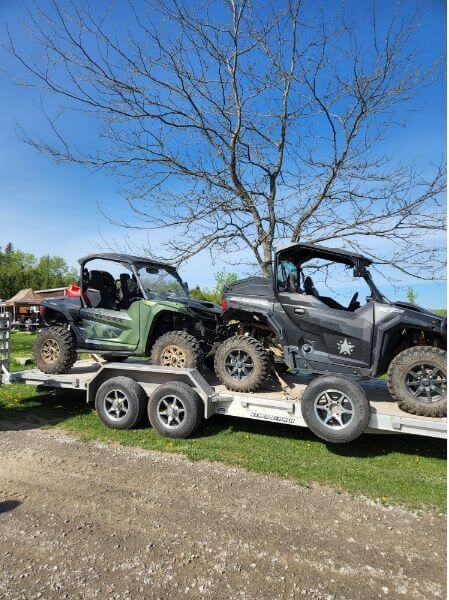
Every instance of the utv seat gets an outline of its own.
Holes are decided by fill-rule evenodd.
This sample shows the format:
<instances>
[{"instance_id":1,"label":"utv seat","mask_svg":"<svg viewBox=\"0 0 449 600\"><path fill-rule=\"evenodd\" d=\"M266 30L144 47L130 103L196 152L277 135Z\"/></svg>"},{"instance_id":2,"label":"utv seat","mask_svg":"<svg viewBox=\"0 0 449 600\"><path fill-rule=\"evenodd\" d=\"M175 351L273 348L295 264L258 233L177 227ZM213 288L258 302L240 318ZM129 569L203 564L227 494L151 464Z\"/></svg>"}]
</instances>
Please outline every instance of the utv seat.
<instances>
[{"instance_id":1,"label":"utv seat","mask_svg":"<svg viewBox=\"0 0 449 600\"><path fill-rule=\"evenodd\" d=\"M134 275L130 275L127 273L122 273L119 277L119 299L118 297L119 308L124 310L128 310L131 305L134 301L142 298L142 295Z\"/></svg>"},{"instance_id":2,"label":"utv seat","mask_svg":"<svg viewBox=\"0 0 449 600\"><path fill-rule=\"evenodd\" d=\"M120 297L119 302L120 308L125 309L123 310L128 310L131 304L131 301L129 285L131 279L129 274L125 273L121 273L119 276L120 288Z\"/></svg>"},{"instance_id":3,"label":"utv seat","mask_svg":"<svg viewBox=\"0 0 449 600\"><path fill-rule=\"evenodd\" d=\"M106 271L102 271L104 290L105 288L105 303L109 305L104 307L118 310L117 301L117 288L116 283L114 277L110 273Z\"/></svg>"},{"instance_id":4,"label":"utv seat","mask_svg":"<svg viewBox=\"0 0 449 600\"><path fill-rule=\"evenodd\" d=\"M293 272L292 272L288 275L287 282L287 291L290 293L295 294L301 292L298 288L298 280L297 275Z\"/></svg>"},{"instance_id":5,"label":"utv seat","mask_svg":"<svg viewBox=\"0 0 449 600\"><path fill-rule=\"evenodd\" d=\"M115 281L110 273L103 271L91 270L89 280L88 287L99 291L101 300L97 308L103 308L113 310L117 309L116 300L116 294Z\"/></svg>"},{"instance_id":6,"label":"utv seat","mask_svg":"<svg viewBox=\"0 0 449 600\"><path fill-rule=\"evenodd\" d=\"M320 298L319 294L317 290L314 285L312 278L308 275L304 280L304 290L305 294L314 296L316 298Z\"/></svg>"}]
</instances>

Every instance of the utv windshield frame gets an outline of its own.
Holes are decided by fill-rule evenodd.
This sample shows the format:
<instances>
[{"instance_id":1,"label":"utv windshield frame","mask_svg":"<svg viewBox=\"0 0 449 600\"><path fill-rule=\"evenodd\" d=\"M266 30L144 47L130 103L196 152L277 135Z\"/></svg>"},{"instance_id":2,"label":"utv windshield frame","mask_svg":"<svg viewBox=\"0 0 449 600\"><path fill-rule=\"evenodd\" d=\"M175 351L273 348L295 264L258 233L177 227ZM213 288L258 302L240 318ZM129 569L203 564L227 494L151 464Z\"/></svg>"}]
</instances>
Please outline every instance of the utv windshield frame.
<instances>
[{"instance_id":1,"label":"utv windshield frame","mask_svg":"<svg viewBox=\"0 0 449 600\"><path fill-rule=\"evenodd\" d=\"M327 260L334 263L344 264L353 267L353 276L363 278L366 282L371 292L371 295L374 301L388 303L388 301L379 290L375 284L368 268L372 263L372 260L364 256L341 249L325 247L307 243L293 243L278 249L275 253L273 283L274 292L278 294L278 269L279 263L283 260L289 260L295 265L297 269L301 269L302 265L311 260L319 258Z\"/></svg>"},{"instance_id":2,"label":"utv windshield frame","mask_svg":"<svg viewBox=\"0 0 449 600\"><path fill-rule=\"evenodd\" d=\"M151 288L145 288L142 283L139 271L142 268L152 267L153 268L162 269L173 276L179 283L184 293L183 299L188 299L190 295L188 288L184 281L181 278L175 268L165 264L157 263L143 262L145 263L134 263L133 266L136 278L139 284L140 289L141 289L145 299L148 300L153 299L148 296L147 289L160 299L170 299L169 295L160 294L156 291L152 292Z\"/></svg>"}]
</instances>

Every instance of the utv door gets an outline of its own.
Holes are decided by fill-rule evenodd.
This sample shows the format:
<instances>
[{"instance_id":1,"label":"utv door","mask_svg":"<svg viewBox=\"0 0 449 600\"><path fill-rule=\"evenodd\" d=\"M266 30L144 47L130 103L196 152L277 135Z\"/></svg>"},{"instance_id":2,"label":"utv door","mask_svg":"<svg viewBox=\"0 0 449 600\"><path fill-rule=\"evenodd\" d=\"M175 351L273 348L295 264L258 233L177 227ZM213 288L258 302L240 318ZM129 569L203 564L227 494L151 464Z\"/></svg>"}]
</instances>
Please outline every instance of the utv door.
<instances>
[{"instance_id":1,"label":"utv door","mask_svg":"<svg viewBox=\"0 0 449 600\"><path fill-rule=\"evenodd\" d=\"M90 349L95 348L99 350L134 351L139 343L140 321L140 311L139 307L140 301L135 301L128 310L113 310L101 308L97 308L85 307L80 310L80 315L81 321L80 328L82 335L85 339L86 347Z\"/></svg>"},{"instance_id":2,"label":"utv door","mask_svg":"<svg viewBox=\"0 0 449 600\"><path fill-rule=\"evenodd\" d=\"M299 338L293 345L304 346L309 350L305 355L312 366L320 370L326 370L326 364L345 365L365 368L371 365L374 308L373 303L369 303L353 312L330 308L318 299L311 295L295 293L279 293L278 298L284 310L295 327L291 330L300 330L298 334Z\"/></svg>"}]
</instances>

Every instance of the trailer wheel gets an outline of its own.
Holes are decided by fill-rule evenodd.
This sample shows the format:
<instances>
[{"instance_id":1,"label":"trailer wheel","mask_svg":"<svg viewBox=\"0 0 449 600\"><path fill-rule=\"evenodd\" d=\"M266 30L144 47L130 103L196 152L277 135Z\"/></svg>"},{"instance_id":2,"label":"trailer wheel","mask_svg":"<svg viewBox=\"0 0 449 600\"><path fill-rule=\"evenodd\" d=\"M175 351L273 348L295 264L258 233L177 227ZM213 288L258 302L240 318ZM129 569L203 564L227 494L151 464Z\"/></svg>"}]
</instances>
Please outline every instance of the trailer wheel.
<instances>
[{"instance_id":1,"label":"trailer wheel","mask_svg":"<svg viewBox=\"0 0 449 600\"><path fill-rule=\"evenodd\" d=\"M166 437L177 438L185 438L192 434L198 427L202 421L204 408L201 399L192 387L182 382L172 381L174 382L168 382L157 387L150 397L148 403L148 417L153 428Z\"/></svg>"},{"instance_id":2,"label":"trailer wheel","mask_svg":"<svg viewBox=\"0 0 449 600\"><path fill-rule=\"evenodd\" d=\"M142 419L145 413L147 400L147 396L143 388L132 379L127 377L119 376L107 380L100 386L96 394L95 401L96 410L103 423L110 428L123 430L132 428L138 424Z\"/></svg>"},{"instance_id":3,"label":"trailer wheel","mask_svg":"<svg viewBox=\"0 0 449 600\"><path fill-rule=\"evenodd\" d=\"M347 443L356 439L364 432L368 425L370 417L370 407L366 394L359 384L342 376L326 375L314 379L307 387L301 399L301 408L303 417L310 430L323 440L334 443Z\"/></svg>"}]
</instances>

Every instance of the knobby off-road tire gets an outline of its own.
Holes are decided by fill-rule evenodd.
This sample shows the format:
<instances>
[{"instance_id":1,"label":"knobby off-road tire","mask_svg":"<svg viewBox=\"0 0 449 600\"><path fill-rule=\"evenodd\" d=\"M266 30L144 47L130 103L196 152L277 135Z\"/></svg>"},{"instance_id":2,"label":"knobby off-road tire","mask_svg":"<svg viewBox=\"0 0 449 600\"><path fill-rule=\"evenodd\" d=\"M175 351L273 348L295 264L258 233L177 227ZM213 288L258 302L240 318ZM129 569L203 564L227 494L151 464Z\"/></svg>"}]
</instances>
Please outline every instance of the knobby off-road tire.
<instances>
[{"instance_id":1,"label":"knobby off-road tire","mask_svg":"<svg viewBox=\"0 0 449 600\"><path fill-rule=\"evenodd\" d=\"M309 429L323 440L333 443L348 443L358 438L368 426L370 418L370 406L365 392L359 384L345 377L336 375L325 375L316 378L308 385L301 398L301 407L302 415Z\"/></svg>"},{"instance_id":2,"label":"knobby off-road tire","mask_svg":"<svg viewBox=\"0 0 449 600\"><path fill-rule=\"evenodd\" d=\"M214 364L216 375L225 386L230 390L244 392L249 392L258 390L266 381L269 375L269 357L263 345L257 339L247 336L234 336L224 341L218 348L215 357Z\"/></svg>"},{"instance_id":3,"label":"knobby off-road tire","mask_svg":"<svg viewBox=\"0 0 449 600\"><path fill-rule=\"evenodd\" d=\"M102 422L109 428L124 430L133 428L141 421L145 414L148 399L146 394L142 387L131 378L122 376L118 376L105 381L99 388L96 394L95 401L96 410Z\"/></svg>"},{"instance_id":4,"label":"knobby off-road tire","mask_svg":"<svg viewBox=\"0 0 449 600\"><path fill-rule=\"evenodd\" d=\"M447 374L446 351L430 346L415 346L407 349L398 354L391 363L388 370L387 382L390 393L397 402L400 408L410 413L422 416L437 417L444 417L447 413Z\"/></svg>"},{"instance_id":5,"label":"knobby off-road tire","mask_svg":"<svg viewBox=\"0 0 449 600\"><path fill-rule=\"evenodd\" d=\"M204 406L201 399L192 387L183 382L174 381L168 382L157 387L150 397L148 403L148 417L153 428L166 437L177 438L185 438L189 436L198 428L202 421L204 412Z\"/></svg>"},{"instance_id":6,"label":"knobby off-road tire","mask_svg":"<svg viewBox=\"0 0 449 600\"><path fill-rule=\"evenodd\" d=\"M184 331L172 331L164 334L157 339L153 346L151 354L151 360L152 364L157 365L186 368L193 368L200 369L202 365L203 355L201 344L194 336Z\"/></svg>"},{"instance_id":7,"label":"knobby off-road tire","mask_svg":"<svg viewBox=\"0 0 449 600\"><path fill-rule=\"evenodd\" d=\"M43 329L38 333L34 347L34 355L36 364L39 369L45 373L50 374L63 374L69 372L75 362L77 357L76 350L76 341L74 336L68 328L63 326L51 326Z\"/></svg>"}]
</instances>

